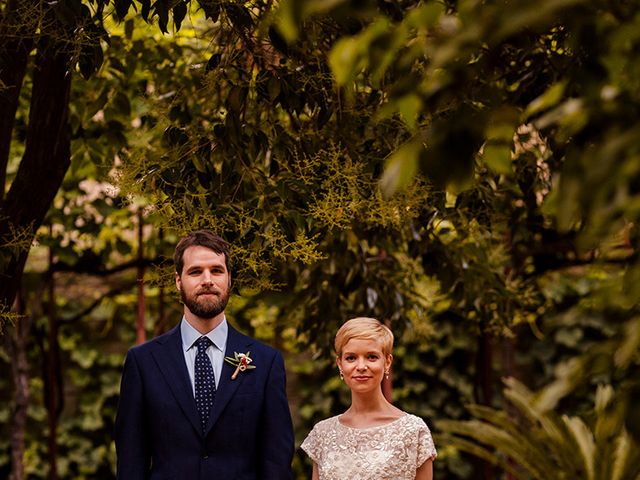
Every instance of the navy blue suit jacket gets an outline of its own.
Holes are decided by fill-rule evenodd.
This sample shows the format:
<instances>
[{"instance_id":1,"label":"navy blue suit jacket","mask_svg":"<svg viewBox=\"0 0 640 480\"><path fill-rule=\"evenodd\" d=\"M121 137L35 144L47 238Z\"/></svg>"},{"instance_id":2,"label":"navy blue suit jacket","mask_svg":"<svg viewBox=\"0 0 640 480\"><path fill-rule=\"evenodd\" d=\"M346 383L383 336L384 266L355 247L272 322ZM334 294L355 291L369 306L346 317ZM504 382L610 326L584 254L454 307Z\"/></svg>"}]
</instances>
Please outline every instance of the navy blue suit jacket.
<instances>
[{"instance_id":1,"label":"navy blue suit jacket","mask_svg":"<svg viewBox=\"0 0 640 480\"><path fill-rule=\"evenodd\" d=\"M225 361L207 428L203 435L183 352L179 325L170 331L144 344L130 349L124 364L115 430L117 457L117 478L121 480L183 480L288 480L292 478L291 467L294 445L292 423L285 390L285 374L283 358L278 351L240 333L229 325L226 356L249 352L256 368L241 372L235 380L230 380L235 368Z\"/></svg>"}]
</instances>

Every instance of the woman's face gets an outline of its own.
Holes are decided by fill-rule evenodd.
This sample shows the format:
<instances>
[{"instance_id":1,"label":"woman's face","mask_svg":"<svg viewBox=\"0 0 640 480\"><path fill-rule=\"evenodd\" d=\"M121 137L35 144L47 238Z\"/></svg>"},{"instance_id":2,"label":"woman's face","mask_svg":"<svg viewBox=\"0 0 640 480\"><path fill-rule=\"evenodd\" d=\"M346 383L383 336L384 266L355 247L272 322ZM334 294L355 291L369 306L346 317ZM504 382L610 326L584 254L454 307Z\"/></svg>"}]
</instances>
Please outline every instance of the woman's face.
<instances>
[{"instance_id":1,"label":"woman's face","mask_svg":"<svg viewBox=\"0 0 640 480\"><path fill-rule=\"evenodd\" d=\"M386 370L390 367L392 359L390 354L386 356L383 354L381 342L370 339L366 339L352 338L343 346L342 353L337 359L337 364L342 371L344 376L344 380L351 390L355 392L366 392L377 388L379 389Z\"/></svg>"}]
</instances>

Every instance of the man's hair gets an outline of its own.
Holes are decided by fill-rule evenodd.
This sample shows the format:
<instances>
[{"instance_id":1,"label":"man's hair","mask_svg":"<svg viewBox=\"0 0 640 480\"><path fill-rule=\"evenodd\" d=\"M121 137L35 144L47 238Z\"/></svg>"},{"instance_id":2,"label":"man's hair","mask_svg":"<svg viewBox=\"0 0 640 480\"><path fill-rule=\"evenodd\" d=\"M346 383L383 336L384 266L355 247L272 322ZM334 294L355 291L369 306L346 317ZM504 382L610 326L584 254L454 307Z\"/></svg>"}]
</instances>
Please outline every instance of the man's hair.
<instances>
[{"instance_id":1,"label":"man's hair","mask_svg":"<svg viewBox=\"0 0 640 480\"><path fill-rule=\"evenodd\" d=\"M200 246L208 248L218 254L223 254L225 258L225 264L228 272L231 272L230 265L229 244L219 236L208 230L199 230L191 233L180 240L175 248L174 257L174 262L177 274L181 275L184 266L183 255L187 248L194 246Z\"/></svg>"},{"instance_id":2,"label":"man's hair","mask_svg":"<svg viewBox=\"0 0 640 480\"><path fill-rule=\"evenodd\" d=\"M365 317L357 317L347 321L341 326L336 335L335 340L335 350L338 356L342 356L342 351L347 342L353 338L379 341L382 347L382 353L386 356L392 353L393 344L394 338L393 334L389 328L376 319Z\"/></svg>"}]
</instances>

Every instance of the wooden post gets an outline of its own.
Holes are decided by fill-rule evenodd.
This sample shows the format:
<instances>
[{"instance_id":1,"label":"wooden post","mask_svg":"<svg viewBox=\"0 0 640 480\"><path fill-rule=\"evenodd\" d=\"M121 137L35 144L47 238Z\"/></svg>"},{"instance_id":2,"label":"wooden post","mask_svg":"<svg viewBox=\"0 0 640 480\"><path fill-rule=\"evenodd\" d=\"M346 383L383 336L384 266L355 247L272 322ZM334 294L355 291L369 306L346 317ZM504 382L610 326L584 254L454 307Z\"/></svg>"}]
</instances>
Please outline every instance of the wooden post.
<instances>
[{"instance_id":1,"label":"wooden post","mask_svg":"<svg viewBox=\"0 0 640 480\"><path fill-rule=\"evenodd\" d=\"M144 284L144 276L145 272L144 263L144 255L143 244L144 240L143 235L143 220L142 207L139 207L137 214L138 222L138 229L137 234L138 246L137 261L138 265L137 270L137 307L136 330L136 344L144 343L146 338L145 333L145 307Z\"/></svg>"},{"instance_id":2,"label":"wooden post","mask_svg":"<svg viewBox=\"0 0 640 480\"><path fill-rule=\"evenodd\" d=\"M164 282L161 282L159 286L158 297L158 303L157 320L154 331L155 336L157 336L168 331L167 324L165 304L165 287ZM160 226L158 233L158 242L162 247L164 238L164 229Z\"/></svg>"},{"instance_id":3,"label":"wooden post","mask_svg":"<svg viewBox=\"0 0 640 480\"><path fill-rule=\"evenodd\" d=\"M55 277L53 269L53 250L50 246L49 252L48 293L48 307L47 311L48 321L48 340L47 363L45 373L45 384L46 388L45 395L48 418L48 461L49 465L48 480L57 480L57 425L62 403L58 335L58 323L56 307L55 286ZM49 235L53 235L52 225L49 226Z\"/></svg>"}]
</instances>

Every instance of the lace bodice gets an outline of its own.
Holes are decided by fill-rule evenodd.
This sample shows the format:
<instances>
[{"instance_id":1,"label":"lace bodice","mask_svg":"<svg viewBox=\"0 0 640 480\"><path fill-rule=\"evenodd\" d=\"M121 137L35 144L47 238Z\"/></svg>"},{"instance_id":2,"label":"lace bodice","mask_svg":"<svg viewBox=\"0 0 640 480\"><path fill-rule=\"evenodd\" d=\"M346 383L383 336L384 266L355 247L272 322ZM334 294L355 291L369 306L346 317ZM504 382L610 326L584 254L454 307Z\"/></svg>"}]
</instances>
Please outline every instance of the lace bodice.
<instances>
[{"instance_id":1,"label":"lace bodice","mask_svg":"<svg viewBox=\"0 0 640 480\"><path fill-rule=\"evenodd\" d=\"M345 426L339 422L339 415L317 423L302 444L301 447L318 466L320 480L414 480L417 468L427 460L435 458L437 454L429 429L422 419L409 413L392 422L381 426L365 428L354 428Z\"/></svg>"}]
</instances>

